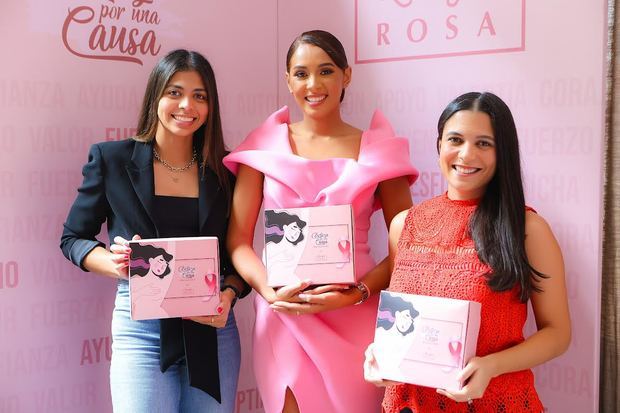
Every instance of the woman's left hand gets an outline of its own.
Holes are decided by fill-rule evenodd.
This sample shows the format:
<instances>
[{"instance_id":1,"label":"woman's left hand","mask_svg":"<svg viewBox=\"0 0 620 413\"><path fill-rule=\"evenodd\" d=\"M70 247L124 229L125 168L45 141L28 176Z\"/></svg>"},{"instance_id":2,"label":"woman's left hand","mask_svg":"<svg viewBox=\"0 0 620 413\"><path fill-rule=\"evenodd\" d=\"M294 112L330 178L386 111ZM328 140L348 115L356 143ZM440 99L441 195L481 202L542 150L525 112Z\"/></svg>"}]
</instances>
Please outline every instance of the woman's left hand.
<instances>
[{"instance_id":1,"label":"woman's left hand","mask_svg":"<svg viewBox=\"0 0 620 413\"><path fill-rule=\"evenodd\" d=\"M215 328L221 328L225 326L227 322L229 313L231 309L231 304L234 298L235 293L230 289L225 289L220 295L220 302L217 308L218 314L211 316L204 316L186 317L183 319L188 319L202 324L211 326Z\"/></svg>"},{"instance_id":2,"label":"woman's left hand","mask_svg":"<svg viewBox=\"0 0 620 413\"><path fill-rule=\"evenodd\" d=\"M476 357L472 358L459 375L459 382L468 382L461 390L455 391L447 391L443 389L437 389L437 393L441 394L457 402L468 402L482 397L490 381L495 375L495 369L491 359L488 357Z\"/></svg>"},{"instance_id":3,"label":"woman's left hand","mask_svg":"<svg viewBox=\"0 0 620 413\"><path fill-rule=\"evenodd\" d=\"M322 285L312 289L306 290L298 294L299 302L281 301L274 302L270 306L274 311L285 314L298 315L316 313L332 310L355 304L360 299L359 295L359 290L353 286L333 284Z\"/></svg>"}]
</instances>

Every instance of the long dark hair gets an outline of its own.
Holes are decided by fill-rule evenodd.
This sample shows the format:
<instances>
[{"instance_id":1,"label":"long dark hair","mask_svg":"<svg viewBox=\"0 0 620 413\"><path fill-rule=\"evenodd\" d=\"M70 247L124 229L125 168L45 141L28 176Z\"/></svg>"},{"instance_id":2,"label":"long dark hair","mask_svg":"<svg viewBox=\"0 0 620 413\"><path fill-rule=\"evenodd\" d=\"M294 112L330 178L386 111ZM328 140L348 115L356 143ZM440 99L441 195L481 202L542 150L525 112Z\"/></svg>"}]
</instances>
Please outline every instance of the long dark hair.
<instances>
[{"instance_id":1,"label":"long dark hair","mask_svg":"<svg viewBox=\"0 0 620 413\"><path fill-rule=\"evenodd\" d=\"M326 31L320 30L310 30L302 33L292 42L288 50L286 58L286 69L288 73L290 70L290 62L293 55L299 46L303 44L310 44L320 48L331 58L338 68L344 70L349 67L345 50L341 42L332 34ZM342 103L345 93L344 88L341 93L340 100Z\"/></svg>"},{"instance_id":2,"label":"long dark hair","mask_svg":"<svg viewBox=\"0 0 620 413\"><path fill-rule=\"evenodd\" d=\"M232 195L232 190L228 172L221 161L226 154L226 149L224 144L217 87L214 72L208 60L198 52L179 49L169 53L161 59L153 69L148 80L139 117L135 140L143 142L153 141L159 122L157 113L158 103L168 83L175 73L182 71L194 71L198 73L206 89L208 110L207 119L193 135L193 146L202 157L202 171L204 175L207 165L216 175L229 203Z\"/></svg>"},{"instance_id":3,"label":"long dark hair","mask_svg":"<svg viewBox=\"0 0 620 413\"><path fill-rule=\"evenodd\" d=\"M169 262L173 259L173 255L169 254L164 248L153 246L149 244L143 244L135 243L131 245L130 263L132 275L139 275L141 278L147 275L150 269L150 265L148 260L161 255L166 261L168 265L165 271L160 275L154 274L160 278L163 278L171 272Z\"/></svg>"},{"instance_id":4,"label":"long dark hair","mask_svg":"<svg viewBox=\"0 0 620 413\"><path fill-rule=\"evenodd\" d=\"M495 173L488 185L475 211L470 219L469 228L479 259L491 267L492 271L487 274L488 285L494 291L502 291L511 290L518 282L520 289L520 300L526 302L533 291L538 292L542 290L534 283L547 276L531 267L525 251L525 203L520 162L519 147L516 127L510 109L499 97L489 92L470 92L457 97L445 109L438 120L438 149L446 122L458 111L467 110L483 112L489 116L495 137L496 165Z\"/></svg>"},{"instance_id":5,"label":"long dark hair","mask_svg":"<svg viewBox=\"0 0 620 413\"><path fill-rule=\"evenodd\" d=\"M272 210L265 210L265 243L271 242L275 243L279 243L284 236L283 225L289 225L296 222L301 231L306 226L306 222L300 219L297 215L288 213L284 211L279 212ZM300 232L299 238L291 244L296 245L304 239L303 232Z\"/></svg>"}]
</instances>

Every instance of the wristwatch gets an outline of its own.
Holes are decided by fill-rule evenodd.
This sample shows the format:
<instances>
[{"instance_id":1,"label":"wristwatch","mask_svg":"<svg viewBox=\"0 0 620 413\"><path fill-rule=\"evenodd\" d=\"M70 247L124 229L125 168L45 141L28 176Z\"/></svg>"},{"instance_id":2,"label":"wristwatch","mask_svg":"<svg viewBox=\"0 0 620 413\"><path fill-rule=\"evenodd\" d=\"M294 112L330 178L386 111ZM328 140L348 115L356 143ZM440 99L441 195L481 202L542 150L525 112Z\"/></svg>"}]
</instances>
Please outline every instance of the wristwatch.
<instances>
[{"instance_id":1,"label":"wristwatch","mask_svg":"<svg viewBox=\"0 0 620 413\"><path fill-rule=\"evenodd\" d=\"M224 292L227 289L229 289L233 291L234 295L234 297L231 303L231 307L234 307L235 303L236 305L237 300L240 295L240 293L238 289L232 285L228 284L225 284L221 287L220 292Z\"/></svg>"},{"instance_id":2,"label":"wristwatch","mask_svg":"<svg viewBox=\"0 0 620 413\"><path fill-rule=\"evenodd\" d=\"M362 294L362 295L361 299L357 302L354 304L357 305L361 304L367 300L370 294L370 292L366 284L365 283L360 281L361 282L356 283L355 286Z\"/></svg>"}]
</instances>

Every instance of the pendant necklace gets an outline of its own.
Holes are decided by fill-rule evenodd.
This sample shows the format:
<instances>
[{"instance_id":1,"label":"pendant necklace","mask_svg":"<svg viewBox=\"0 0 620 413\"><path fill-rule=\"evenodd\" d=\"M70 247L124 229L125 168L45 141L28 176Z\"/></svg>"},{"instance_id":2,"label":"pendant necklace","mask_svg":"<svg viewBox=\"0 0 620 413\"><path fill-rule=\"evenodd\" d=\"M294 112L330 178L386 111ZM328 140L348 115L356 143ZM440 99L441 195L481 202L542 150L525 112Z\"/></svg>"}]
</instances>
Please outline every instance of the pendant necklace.
<instances>
[{"instance_id":1,"label":"pendant necklace","mask_svg":"<svg viewBox=\"0 0 620 413\"><path fill-rule=\"evenodd\" d=\"M171 165L165 160L161 157L155 148L153 148L153 152L154 158L162 164L162 165L175 174L183 172L189 169L195 162L197 158L197 154L194 148L192 157L188 163L184 166L180 167L176 167ZM177 176L171 175L171 178L174 183L178 183L180 178Z\"/></svg>"}]
</instances>

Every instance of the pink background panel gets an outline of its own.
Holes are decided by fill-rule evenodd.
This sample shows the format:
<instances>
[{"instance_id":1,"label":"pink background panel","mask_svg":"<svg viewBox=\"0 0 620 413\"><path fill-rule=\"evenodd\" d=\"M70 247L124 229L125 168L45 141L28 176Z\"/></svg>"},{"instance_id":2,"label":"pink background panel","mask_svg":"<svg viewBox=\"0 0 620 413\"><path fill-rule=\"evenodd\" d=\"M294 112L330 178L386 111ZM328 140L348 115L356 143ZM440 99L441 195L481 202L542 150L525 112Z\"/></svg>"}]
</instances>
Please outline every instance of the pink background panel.
<instances>
[{"instance_id":1,"label":"pink background panel","mask_svg":"<svg viewBox=\"0 0 620 413\"><path fill-rule=\"evenodd\" d=\"M421 176L411 190L416 203L445 191L435 152L436 121L442 109L455 96L468 90L492 90L511 106L520 132L527 200L551 224L565 255L574 339L567 354L536 369L536 384L549 412L598 410L601 202L606 26L606 1L527 1L524 16L519 16L521 1L480 2L458 1L459 52L476 45L486 48L525 44L523 51L356 64L356 35L359 53L372 53L374 35L362 40L356 29L356 7L380 7L369 17L407 22L423 4L429 20L442 18L448 8L446 2L415 1L395 16L395 0L248 1L187 0L181 3L155 0L140 7L158 12L159 24L138 24L130 19L104 19L104 25L152 30L162 48L157 56L141 56L144 65L123 61L82 59L70 53L62 43L62 29L68 9L88 5L99 12L102 6L113 6L109 0L7 1L0 16L0 49L3 59L0 87L0 269L0 412L110 412L108 384L110 319L115 287L112 280L83 273L63 258L58 248L61 226L81 179L81 170L91 143L108 139L123 139L133 134L147 76L157 59L172 48L183 47L204 52L214 66L220 91L225 137L232 148L254 127L283 103L292 107L292 120L300 119L284 80L286 49L300 31L317 28L329 30L342 40L353 68L353 80L343 104L344 119L361 128L367 128L374 108L382 109L398 134L410 138L412 159ZM254 318L251 299L244 299L236 308L243 350L237 412L262 412L252 373L250 339ZM496 46L465 36L467 21L476 21L487 3L496 28L509 27L506 37L498 31ZM385 255L385 230L381 214L374 215L371 235L375 257ZM446 54L449 44L429 29L423 52L430 55ZM80 50L88 50L89 30L72 32L71 44ZM404 55L412 47L407 43L380 58ZM132 0L115 0L114 5L131 9ZM524 40L516 36L524 19ZM513 20L504 19L508 9Z\"/></svg>"}]
</instances>

